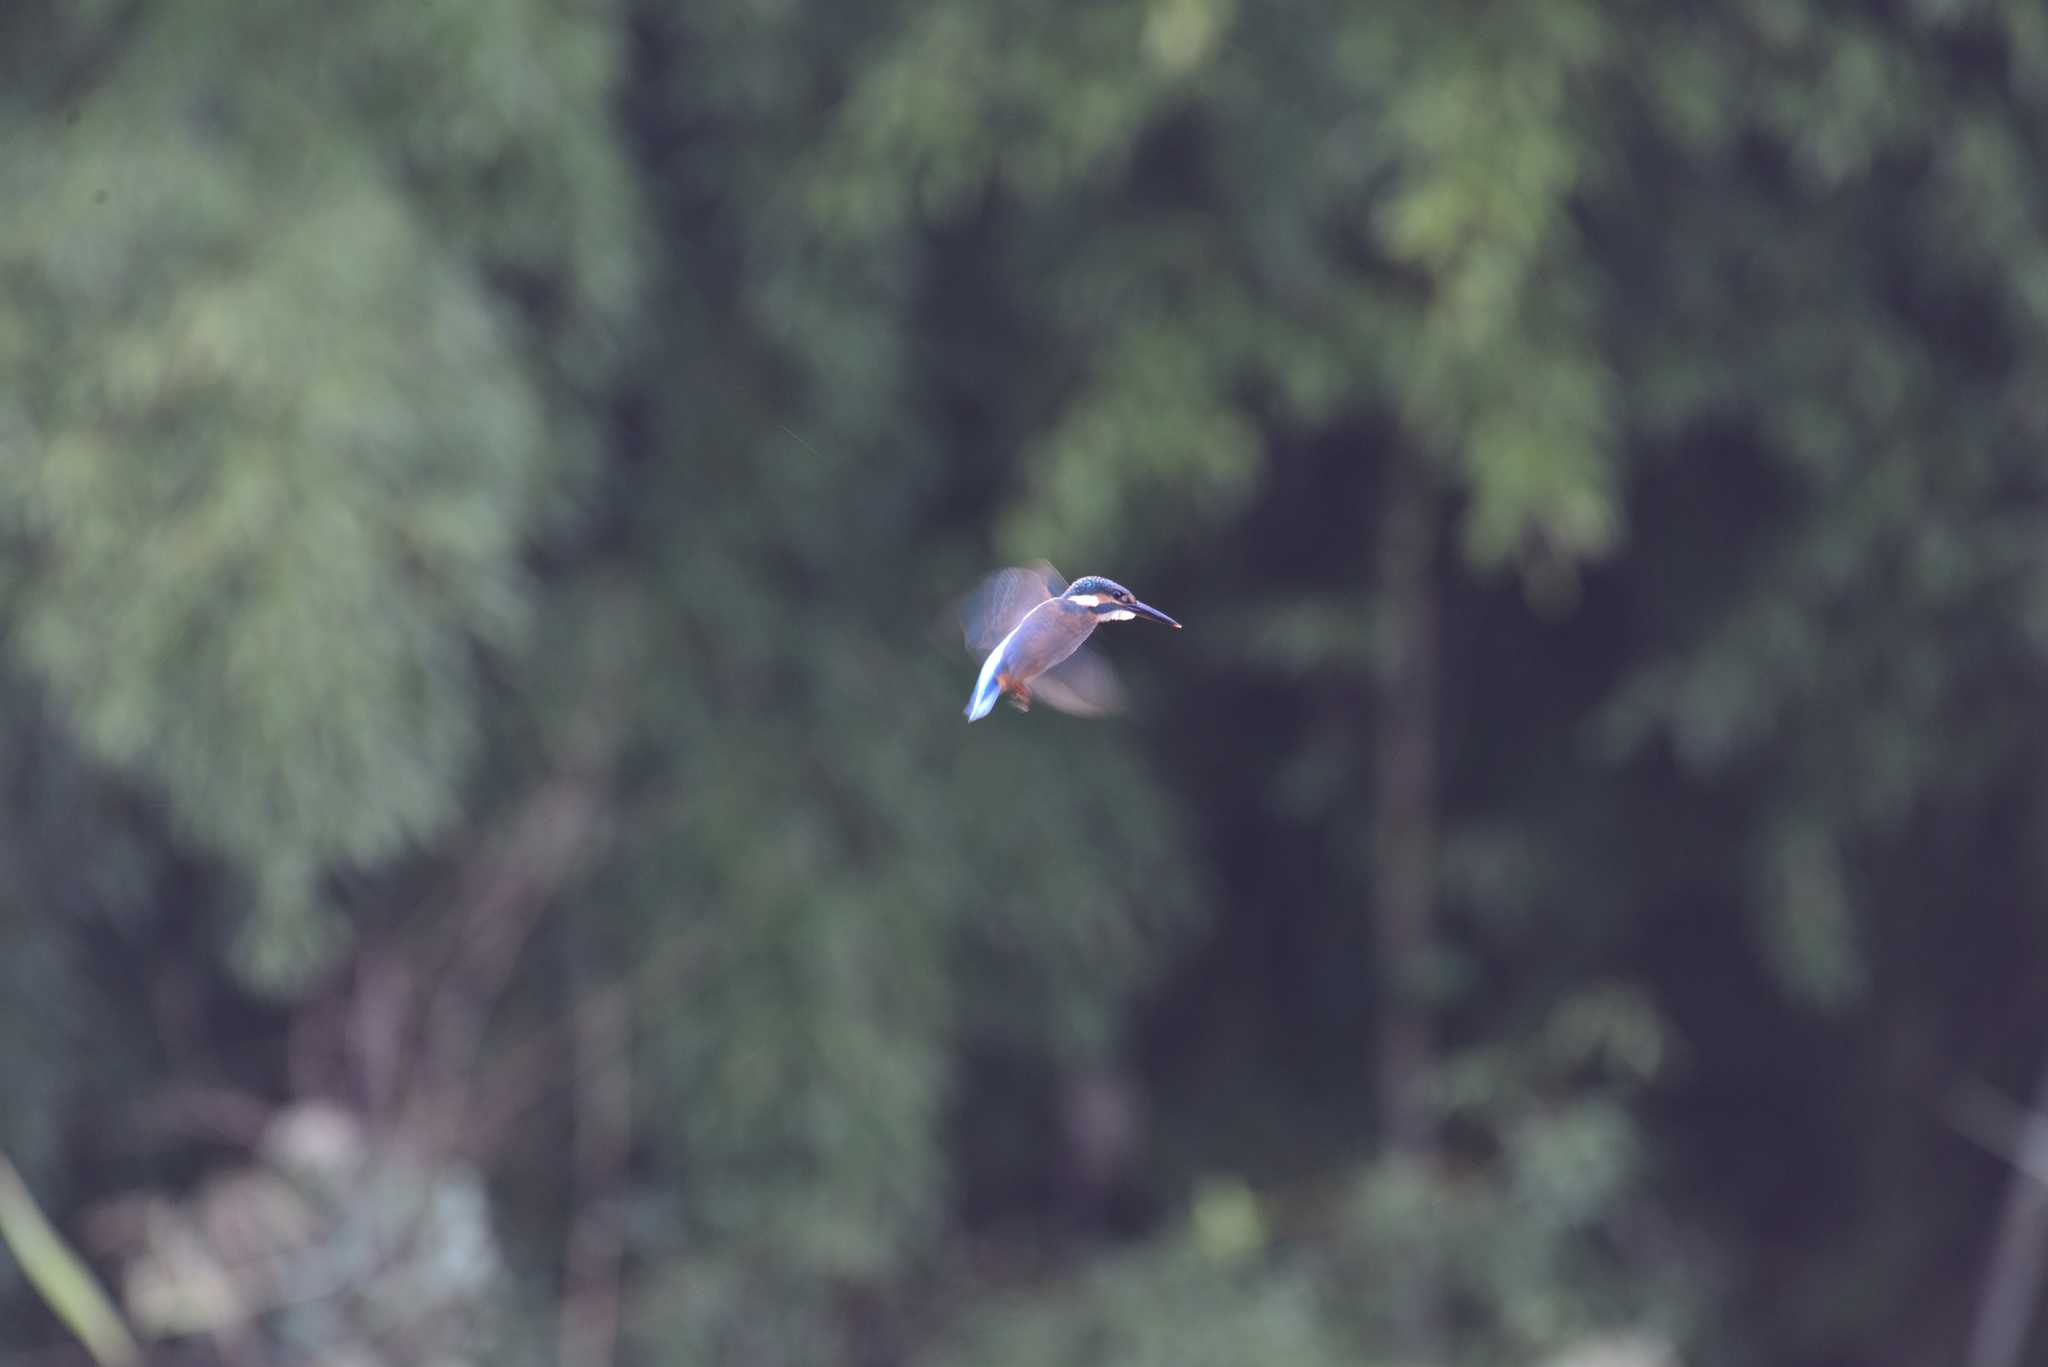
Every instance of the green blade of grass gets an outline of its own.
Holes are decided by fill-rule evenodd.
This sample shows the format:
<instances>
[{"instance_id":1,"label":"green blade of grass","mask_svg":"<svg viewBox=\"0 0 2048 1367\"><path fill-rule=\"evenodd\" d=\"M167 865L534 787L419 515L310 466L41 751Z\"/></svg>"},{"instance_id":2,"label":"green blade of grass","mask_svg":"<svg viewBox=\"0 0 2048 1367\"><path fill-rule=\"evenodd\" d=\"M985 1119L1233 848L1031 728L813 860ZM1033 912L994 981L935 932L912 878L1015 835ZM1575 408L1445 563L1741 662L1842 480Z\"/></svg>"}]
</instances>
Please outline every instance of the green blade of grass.
<instances>
[{"instance_id":1,"label":"green blade of grass","mask_svg":"<svg viewBox=\"0 0 2048 1367\"><path fill-rule=\"evenodd\" d=\"M101 1367L132 1367L140 1361L140 1352L122 1317L80 1257L68 1246L43 1215L10 1160L0 1154L0 1236L39 1295L82 1342Z\"/></svg>"}]
</instances>

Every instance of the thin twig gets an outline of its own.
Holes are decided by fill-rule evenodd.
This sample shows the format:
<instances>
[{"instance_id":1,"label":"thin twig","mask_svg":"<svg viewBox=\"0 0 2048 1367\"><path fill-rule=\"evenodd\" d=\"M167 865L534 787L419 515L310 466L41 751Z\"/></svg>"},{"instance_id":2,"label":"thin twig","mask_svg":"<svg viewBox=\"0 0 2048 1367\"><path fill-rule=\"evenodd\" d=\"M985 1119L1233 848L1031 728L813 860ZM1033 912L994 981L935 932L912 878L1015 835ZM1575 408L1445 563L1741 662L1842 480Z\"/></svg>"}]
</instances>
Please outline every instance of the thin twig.
<instances>
[{"instance_id":1,"label":"thin twig","mask_svg":"<svg viewBox=\"0 0 2048 1367\"><path fill-rule=\"evenodd\" d=\"M527 1110L566 1087L576 1087L586 1068L612 1066L603 1059L591 1060L575 1047L585 1024L578 1020L597 1000L587 995L572 1006L567 1016L534 1029L525 1036L496 1047L471 1088L462 1121L463 1153L479 1161L486 1160ZM625 988L630 994L629 1005L670 999L683 988L701 958L702 936L689 929L669 935L646 956Z\"/></svg>"},{"instance_id":2,"label":"thin twig","mask_svg":"<svg viewBox=\"0 0 2048 1367\"><path fill-rule=\"evenodd\" d=\"M567 1245L565 1297L559 1327L559 1361L566 1367L611 1367L619 1331L623 1248L617 1201L630 1146L630 1000L624 988L614 985L583 992L574 1016L577 1066L573 1165L577 1197Z\"/></svg>"},{"instance_id":3,"label":"thin twig","mask_svg":"<svg viewBox=\"0 0 2048 1367\"><path fill-rule=\"evenodd\" d=\"M271 1102L255 1094L232 1087L194 1083L173 1083L145 1097L133 1115L136 1130L151 1138L186 1138L232 1145L254 1151L279 1109Z\"/></svg>"},{"instance_id":4,"label":"thin twig","mask_svg":"<svg viewBox=\"0 0 2048 1367\"><path fill-rule=\"evenodd\" d=\"M605 793L603 766L586 757L569 764L534 791L511 820L486 845L466 871L456 912L456 957L446 981L429 1004L419 1070L410 1090L416 1120L458 1120L467 1113L470 1080L474 1077L491 1008L501 995L523 948L556 895L587 854L599 828Z\"/></svg>"},{"instance_id":5,"label":"thin twig","mask_svg":"<svg viewBox=\"0 0 2048 1367\"><path fill-rule=\"evenodd\" d=\"M2021 1361L2048 1257L2048 1056L2044 1056L2031 1111L2022 1109L1981 1084L1960 1091L1947 1112L1951 1125L1999 1155L2012 1166L2000 1220L1984 1275L1971 1334L1967 1367L2015 1367Z\"/></svg>"}]
</instances>

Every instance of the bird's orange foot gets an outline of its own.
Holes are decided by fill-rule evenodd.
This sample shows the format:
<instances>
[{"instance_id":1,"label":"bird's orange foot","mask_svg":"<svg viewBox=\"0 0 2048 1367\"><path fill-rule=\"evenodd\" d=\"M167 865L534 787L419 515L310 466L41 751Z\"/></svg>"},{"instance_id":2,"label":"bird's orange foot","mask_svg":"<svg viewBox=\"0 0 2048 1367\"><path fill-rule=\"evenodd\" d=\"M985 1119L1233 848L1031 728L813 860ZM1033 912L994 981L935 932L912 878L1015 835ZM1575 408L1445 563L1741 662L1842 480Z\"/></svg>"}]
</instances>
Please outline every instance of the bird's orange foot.
<instances>
[{"instance_id":1,"label":"bird's orange foot","mask_svg":"<svg viewBox=\"0 0 2048 1367\"><path fill-rule=\"evenodd\" d=\"M999 673L996 681L999 693L1007 698L1010 703L1020 711L1028 711L1030 702L1029 687L1018 683L1008 674Z\"/></svg>"}]
</instances>

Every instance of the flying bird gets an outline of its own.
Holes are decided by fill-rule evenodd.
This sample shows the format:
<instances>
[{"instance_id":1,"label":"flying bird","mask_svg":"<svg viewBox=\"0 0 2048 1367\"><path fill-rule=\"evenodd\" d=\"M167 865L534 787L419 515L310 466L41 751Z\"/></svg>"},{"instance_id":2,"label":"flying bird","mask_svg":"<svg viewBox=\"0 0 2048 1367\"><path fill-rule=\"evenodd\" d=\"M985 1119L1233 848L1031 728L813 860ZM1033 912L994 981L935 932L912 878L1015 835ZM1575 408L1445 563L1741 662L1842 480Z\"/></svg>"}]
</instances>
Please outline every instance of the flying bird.
<instances>
[{"instance_id":1,"label":"flying bird","mask_svg":"<svg viewBox=\"0 0 2048 1367\"><path fill-rule=\"evenodd\" d=\"M1049 564L1043 562L1007 568L990 575L962 608L962 620L968 648L986 657L965 714L970 723L987 715L1004 694L1021 710L1027 710L1035 697L1062 711L1084 716L1101 715L1119 705L1121 691L1108 664L1081 647L1100 622L1146 618L1179 628L1180 622L1140 601L1119 583L1099 576L1086 576L1068 585Z\"/></svg>"}]
</instances>

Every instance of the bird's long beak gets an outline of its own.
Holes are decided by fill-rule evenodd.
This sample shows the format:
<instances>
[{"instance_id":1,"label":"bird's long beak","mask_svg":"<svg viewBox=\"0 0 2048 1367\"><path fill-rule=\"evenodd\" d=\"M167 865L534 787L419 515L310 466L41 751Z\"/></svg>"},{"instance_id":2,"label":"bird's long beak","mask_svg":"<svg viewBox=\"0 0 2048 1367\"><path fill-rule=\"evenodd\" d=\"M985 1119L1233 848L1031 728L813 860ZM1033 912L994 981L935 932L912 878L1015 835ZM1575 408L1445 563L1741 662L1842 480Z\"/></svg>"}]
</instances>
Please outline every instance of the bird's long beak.
<instances>
[{"instance_id":1,"label":"bird's long beak","mask_svg":"<svg viewBox=\"0 0 2048 1367\"><path fill-rule=\"evenodd\" d=\"M1134 602L1130 605L1132 610L1139 615L1170 626L1179 629L1182 625L1170 616L1141 602Z\"/></svg>"}]
</instances>

